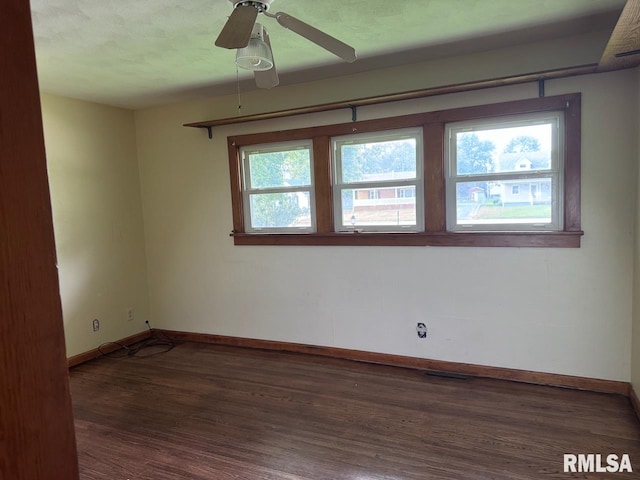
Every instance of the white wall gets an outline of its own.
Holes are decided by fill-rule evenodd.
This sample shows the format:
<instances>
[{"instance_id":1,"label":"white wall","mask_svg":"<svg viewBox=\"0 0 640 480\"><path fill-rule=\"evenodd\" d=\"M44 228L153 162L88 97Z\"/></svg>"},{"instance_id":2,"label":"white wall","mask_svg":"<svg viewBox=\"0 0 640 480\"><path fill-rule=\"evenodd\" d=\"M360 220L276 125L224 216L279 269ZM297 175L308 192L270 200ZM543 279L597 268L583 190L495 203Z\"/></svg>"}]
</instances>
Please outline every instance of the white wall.
<instances>
[{"instance_id":1,"label":"white wall","mask_svg":"<svg viewBox=\"0 0 640 480\"><path fill-rule=\"evenodd\" d=\"M640 395L640 188L636 192L635 231L634 296L633 303L632 351L631 380L632 385L637 395ZM636 90L638 125L640 124L640 68L635 70L636 74ZM640 125L635 134L635 138L638 140L637 151L638 160L636 164L638 179L638 185L640 185Z\"/></svg>"},{"instance_id":2,"label":"white wall","mask_svg":"<svg viewBox=\"0 0 640 480\"><path fill-rule=\"evenodd\" d=\"M582 178L584 243L581 249L409 247L235 247L229 233L232 227L226 136L349 121L349 110L216 128L213 141L202 131L180 127L183 123L234 115L235 97L222 97L135 112L140 163L153 321L157 326L170 329L331 346L480 364L626 381L630 379L634 204L628 200L635 197L637 150L637 104L628 101L638 86L633 72L626 71L548 81L547 95L583 92ZM246 94L242 101L245 111L265 111L442 84L539 70L553 66L596 62L602 45L594 39L505 49L480 55L438 60L423 64ZM537 85L530 84L359 109L359 119L365 119L537 96ZM429 339L419 341L414 330L417 321L425 321L430 330Z\"/></svg>"},{"instance_id":3,"label":"white wall","mask_svg":"<svg viewBox=\"0 0 640 480\"><path fill-rule=\"evenodd\" d=\"M145 329L144 320L150 319L143 224L136 148L134 114L130 111L44 94L42 98L42 110L52 202L67 350L68 357L93 349L103 342L121 339ZM95 333L91 330L94 317L101 321L101 329ZM134 321L127 321L128 308L134 308Z\"/></svg>"}]
</instances>

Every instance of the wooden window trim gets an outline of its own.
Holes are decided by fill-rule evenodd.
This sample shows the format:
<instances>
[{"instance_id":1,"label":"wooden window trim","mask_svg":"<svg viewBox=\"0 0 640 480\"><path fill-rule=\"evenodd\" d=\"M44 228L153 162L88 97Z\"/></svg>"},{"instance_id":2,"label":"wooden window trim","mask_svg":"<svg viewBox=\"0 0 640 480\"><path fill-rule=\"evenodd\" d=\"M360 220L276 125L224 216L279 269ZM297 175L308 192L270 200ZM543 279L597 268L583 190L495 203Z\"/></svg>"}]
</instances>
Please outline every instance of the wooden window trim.
<instances>
[{"instance_id":1,"label":"wooden window trim","mask_svg":"<svg viewBox=\"0 0 640 480\"><path fill-rule=\"evenodd\" d=\"M581 93L545 97L378 119L322 126L228 137L228 145L233 217L233 236L235 245L323 245L420 246L535 247L580 247L581 231L580 193ZM446 124L459 121L516 115L546 111L563 111L565 116L564 200L563 204L564 226L563 231L543 232L539 231L515 232L451 232L446 230L446 203L444 165L444 133ZM357 133L365 133L405 128L419 127L423 129L425 199L424 218L425 231L400 233L334 233L331 174L331 137ZM267 234L245 233L243 211L240 148L251 145L283 142L311 138L313 142L317 233L271 233Z\"/></svg>"},{"instance_id":2,"label":"wooden window trim","mask_svg":"<svg viewBox=\"0 0 640 480\"><path fill-rule=\"evenodd\" d=\"M352 227L344 222L334 222L332 232L338 227L341 233L352 233L354 228L359 233L420 233L424 231L424 189L425 185L424 178L424 146L421 145L424 140L422 130L414 127L410 129L394 129L392 135L386 132L374 131L372 136L363 138L366 143L391 140L398 141L400 137L416 139L416 167L414 177L402 178L395 180L399 182L410 182L412 187L415 187L416 199L416 224L408 225L400 230L395 226L389 229L386 225L360 226L356 225ZM370 199L379 199L382 190L389 188L397 188L389 178L382 180L370 180L365 188L370 189L368 193ZM359 181L352 181L338 180L332 182L333 177L329 179L331 185L337 184L336 190L344 189L355 191L363 187L363 183ZM332 151L338 150L343 143L345 137L337 136L330 139L332 143ZM334 202L334 220L341 210L336 204L341 194L334 190L332 198ZM336 158L330 158L331 165L336 169L335 176L339 178L342 174ZM361 140L360 134L364 132L355 132ZM419 197L422 202L417 202Z\"/></svg>"}]
</instances>

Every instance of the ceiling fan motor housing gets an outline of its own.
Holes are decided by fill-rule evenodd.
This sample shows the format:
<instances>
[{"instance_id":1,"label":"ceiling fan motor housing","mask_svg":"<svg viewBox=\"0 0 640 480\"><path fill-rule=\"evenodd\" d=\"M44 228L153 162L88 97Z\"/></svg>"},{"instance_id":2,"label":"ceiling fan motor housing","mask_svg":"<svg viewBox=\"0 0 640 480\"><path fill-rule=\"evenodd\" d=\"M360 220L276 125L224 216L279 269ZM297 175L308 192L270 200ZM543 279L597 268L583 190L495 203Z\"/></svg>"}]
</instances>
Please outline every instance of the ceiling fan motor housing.
<instances>
[{"instance_id":1,"label":"ceiling fan motor housing","mask_svg":"<svg viewBox=\"0 0 640 480\"><path fill-rule=\"evenodd\" d=\"M230 2L234 4L234 8L240 6L251 6L257 9L259 13L266 12L269 8L269 7L273 0L230 0Z\"/></svg>"},{"instance_id":2,"label":"ceiling fan motor housing","mask_svg":"<svg viewBox=\"0 0 640 480\"><path fill-rule=\"evenodd\" d=\"M255 23L252 31L251 38L254 39L258 39L264 41L264 27L259 23Z\"/></svg>"}]
</instances>

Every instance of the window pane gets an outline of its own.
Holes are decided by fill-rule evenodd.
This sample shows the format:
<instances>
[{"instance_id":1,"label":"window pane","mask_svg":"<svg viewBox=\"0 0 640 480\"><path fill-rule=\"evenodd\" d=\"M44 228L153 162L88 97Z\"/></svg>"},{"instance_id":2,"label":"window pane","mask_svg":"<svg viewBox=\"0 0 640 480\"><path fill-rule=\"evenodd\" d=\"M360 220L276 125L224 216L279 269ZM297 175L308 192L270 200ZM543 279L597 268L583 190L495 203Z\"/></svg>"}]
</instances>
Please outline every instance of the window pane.
<instances>
[{"instance_id":1,"label":"window pane","mask_svg":"<svg viewBox=\"0 0 640 480\"><path fill-rule=\"evenodd\" d=\"M491 172L520 172L544 170L552 169L552 144L554 128L554 124L550 123L539 124L490 128L456 133L455 139L457 174L461 175L474 174L485 174Z\"/></svg>"},{"instance_id":2,"label":"window pane","mask_svg":"<svg viewBox=\"0 0 640 480\"><path fill-rule=\"evenodd\" d=\"M543 224L552 222L552 182L550 178L529 178L508 180L481 182L464 182L456 184L456 212L458 224L511 224L516 223Z\"/></svg>"},{"instance_id":3,"label":"window pane","mask_svg":"<svg viewBox=\"0 0 640 480\"><path fill-rule=\"evenodd\" d=\"M307 186L311 184L310 150L306 148L302 149L296 149L274 152L264 152L260 153L248 152L250 179L251 189L293 186Z\"/></svg>"},{"instance_id":4,"label":"window pane","mask_svg":"<svg viewBox=\"0 0 640 480\"><path fill-rule=\"evenodd\" d=\"M250 206L251 228L300 228L311 227L310 202L310 193L308 192L294 192L263 194L254 194L250 195Z\"/></svg>"},{"instance_id":5,"label":"window pane","mask_svg":"<svg viewBox=\"0 0 640 480\"><path fill-rule=\"evenodd\" d=\"M373 182L402 179L416 179L416 138L411 138L386 141L373 141L368 143L348 144L339 144L342 167L342 175L341 179L342 183L363 182Z\"/></svg>"},{"instance_id":6,"label":"window pane","mask_svg":"<svg viewBox=\"0 0 640 480\"><path fill-rule=\"evenodd\" d=\"M344 227L387 226L413 226L417 225L416 210L416 197L415 186L391 187L384 187L377 188L357 189L342 189L342 223Z\"/></svg>"}]
</instances>

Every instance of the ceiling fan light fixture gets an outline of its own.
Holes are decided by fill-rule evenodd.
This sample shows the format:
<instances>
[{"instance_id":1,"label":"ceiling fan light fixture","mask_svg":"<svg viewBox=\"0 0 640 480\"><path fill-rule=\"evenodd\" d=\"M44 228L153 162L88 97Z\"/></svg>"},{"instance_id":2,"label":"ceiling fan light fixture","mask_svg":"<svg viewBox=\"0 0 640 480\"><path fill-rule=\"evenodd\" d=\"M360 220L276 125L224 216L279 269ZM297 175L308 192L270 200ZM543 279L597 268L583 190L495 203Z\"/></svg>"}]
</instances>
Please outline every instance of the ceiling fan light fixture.
<instances>
[{"instance_id":1,"label":"ceiling fan light fixture","mask_svg":"<svg viewBox=\"0 0 640 480\"><path fill-rule=\"evenodd\" d=\"M238 67L249 70L256 71L265 71L271 69L274 65L272 52L269 46L264 41L259 38L251 38L248 45L243 48L237 49L235 61Z\"/></svg>"}]
</instances>

